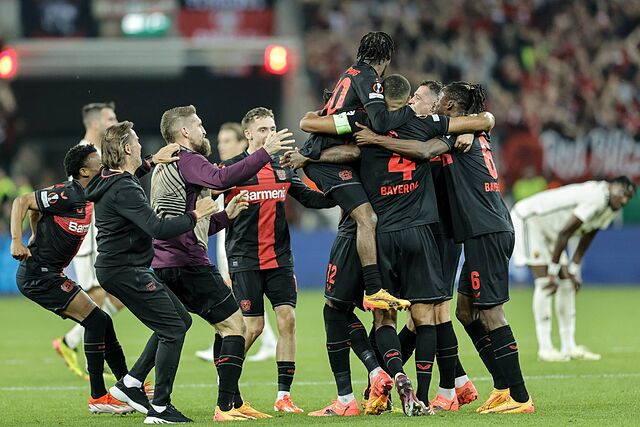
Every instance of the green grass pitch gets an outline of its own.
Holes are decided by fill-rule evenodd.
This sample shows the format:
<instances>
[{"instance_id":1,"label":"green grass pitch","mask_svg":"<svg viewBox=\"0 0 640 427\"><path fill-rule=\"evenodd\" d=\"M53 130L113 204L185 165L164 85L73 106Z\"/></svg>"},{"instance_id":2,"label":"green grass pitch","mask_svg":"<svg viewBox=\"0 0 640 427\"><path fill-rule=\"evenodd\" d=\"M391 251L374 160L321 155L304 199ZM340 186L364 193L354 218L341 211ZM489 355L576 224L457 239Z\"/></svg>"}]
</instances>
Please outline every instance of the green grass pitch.
<instances>
[{"instance_id":1,"label":"green grass pitch","mask_svg":"<svg viewBox=\"0 0 640 427\"><path fill-rule=\"evenodd\" d=\"M640 409L640 323L637 306L640 299L640 288L594 288L587 286L578 296L578 342L604 355L600 362L541 363L537 359L530 290L515 289L506 309L520 347L521 362L529 390L536 404L536 414L504 415L478 415L473 411L480 403L465 406L458 412L428 418L408 418L396 412L374 417L314 419L304 414L276 415L275 419L247 422L246 425L313 425L328 424L381 426L418 424L449 425L640 425L637 414ZM141 425L144 417L138 413L126 416L92 415L87 411L88 383L72 376L50 346L52 339L64 333L71 325L23 298L1 298L0 305L3 335L0 346L0 425L80 426L99 425ZM298 305L298 342L297 373L292 392L293 400L306 411L317 410L335 398L336 390L325 353L323 324L321 316L323 300L319 292L304 291L300 293ZM216 395L214 367L196 359L193 352L209 345L213 335L212 328L196 316L187 337L173 395L173 404L198 423L210 423ZM276 362L245 363L241 384L245 399L261 410L271 413L276 390ZM150 333L126 310L115 318L115 325L129 364L133 364ZM486 398L491 386L488 375L462 328L454 321L458 333L462 363L480 391L480 399ZM360 394L364 386L365 372L358 360L352 357L354 392ZM431 396L437 388L437 369L434 369ZM359 312L364 324L370 324L370 315ZM409 365L408 371L414 379L414 369Z\"/></svg>"}]
</instances>

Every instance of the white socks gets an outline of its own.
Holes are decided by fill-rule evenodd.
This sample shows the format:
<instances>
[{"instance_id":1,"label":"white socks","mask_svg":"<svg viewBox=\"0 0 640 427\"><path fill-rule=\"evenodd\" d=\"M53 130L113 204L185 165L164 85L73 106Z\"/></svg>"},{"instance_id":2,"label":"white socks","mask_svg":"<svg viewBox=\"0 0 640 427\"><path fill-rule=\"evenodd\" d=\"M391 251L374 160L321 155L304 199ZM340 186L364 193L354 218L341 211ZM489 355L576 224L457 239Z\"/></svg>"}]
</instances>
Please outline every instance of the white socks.
<instances>
[{"instance_id":1,"label":"white socks","mask_svg":"<svg viewBox=\"0 0 640 427\"><path fill-rule=\"evenodd\" d=\"M123 378L123 382L126 387L129 388L138 388L142 387L142 382L128 374L126 374Z\"/></svg>"},{"instance_id":2,"label":"white socks","mask_svg":"<svg viewBox=\"0 0 640 427\"><path fill-rule=\"evenodd\" d=\"M576 330L575 317L576 310L575 302L576 292L573 283L568 279L563 279L559 281L558 291L555 296L555 304L556 314L558 319L559 331L561 342L561 351L567 353L576 347L575 338L575 328Z\"/></svg>"},{"instance_id":3,"label":"white socks","mask_svg":"<svg viewBox=\"0 0 640 427\"><path fill-rule=\"evenodd\" d=\"M376 368L370 372L369 373L369 379L373 379L382 369L381 367L378 367Z\"/></svg>"},{"instance_id":4,"label":"white socks","mask_svg":"<svg viewBox=\"0 0 640 427\"><path fill-rule=\"evenodd\" d=\"M64 340L68 346L74 350L78 348L83 339L84 335L84 327L78 323L79 324L75 324L73 328L67 332L68 333L64 336Z\"/></svg>"},{"instance_id":5,"label":"white socks","mask_svg":"<svg viewBox=\"0 0 640 427\"><path fill-rule=\"evenodd\" d=\"M466 375L462 375L464 376L457 377L455 380L455 387L458 388L463 387L469 380L468 376Z\"/></svg>"},{"instance_id":6,"label":"white socks","mask_svg":"<svg viewBox=\"0 0 640 427\"><path fill-rule=\"evenodd\" d=\"M151 406L156 412L161 413L166 410L166 406L159 406L152 404L150 404Z\"/></svg>"},{"instance_id":7,"label":"white socks","mask_svg":"<svg viewBox=\"0 0 640 427\"><path fill-rule=\"evenodd\" d=\"M551 310L552 300L548 290L542 288L549 283L547 277L534 279L535 287L533 297L533 311L535 322L537 339L538 341L538 350L539 352L551 350L553 347L551 337L552 326L551 319Z\"/></svg>"},{"instance_id":8,"label":"white socks","mask_svg":"<svg viewBox=\"0 0 640 427\"><path fill-rule=\"evenodd\" d=\"M355 397L353 393L351 393L345 396L338 396L338 400L341 404L346 405L350 403L351 401L355 400Z\"/></svg>"},{"instance_id":9,"label":"white socks","mask_svg":"<svg viewBox=\"0 0 640 427\"><path fill-rule=\"evenodd\" d=\"M449 400L453 400L456 394L455 393L455 389L448 389L440 388L439 386L438 393L436 393L442 396L446 399Z\"/></svg>"},{"instance_id":10,"label":"white socks","mask_svg":"<svg viewBox=\"0 0 640 427\"><path fill-rule=\"evenodd\" d=\"M277 396L277 400L279 400L285 397L286 396L290 396L290 392L282 391L278 391Z\"/></svg>"}]
</instances>

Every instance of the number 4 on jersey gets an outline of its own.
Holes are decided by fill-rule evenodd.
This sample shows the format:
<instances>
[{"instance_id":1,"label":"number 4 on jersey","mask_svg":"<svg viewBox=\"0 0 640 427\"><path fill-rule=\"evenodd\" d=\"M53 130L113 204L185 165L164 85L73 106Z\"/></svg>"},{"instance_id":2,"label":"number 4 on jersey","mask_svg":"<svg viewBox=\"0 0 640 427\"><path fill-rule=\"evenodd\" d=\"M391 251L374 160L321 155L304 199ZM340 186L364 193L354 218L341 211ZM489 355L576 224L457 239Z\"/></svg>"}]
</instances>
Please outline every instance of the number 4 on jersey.
<instances>
[{"instance_id":1,"label":"number 4 on jersey","mask_svg":"<svg viewBox=\"0 0 640 427\"><path fill-rule=\"evenodd\" d=\"M416 168L415 162L411 161L396 153L395 152L388 162L388 172L393 173L403 173L403 180L408 181L412 180L412 173Z\"/></svg>"}]
</instances>

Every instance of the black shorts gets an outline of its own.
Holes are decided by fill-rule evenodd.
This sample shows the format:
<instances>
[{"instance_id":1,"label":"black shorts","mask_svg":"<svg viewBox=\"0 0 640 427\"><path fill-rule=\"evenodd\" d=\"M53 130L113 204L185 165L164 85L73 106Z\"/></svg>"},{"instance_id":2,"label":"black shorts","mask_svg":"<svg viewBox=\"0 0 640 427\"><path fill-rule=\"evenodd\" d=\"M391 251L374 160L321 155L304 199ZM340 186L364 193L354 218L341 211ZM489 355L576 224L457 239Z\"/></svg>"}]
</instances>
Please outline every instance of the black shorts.
<instances>
[{"instance_id":1,"label":"black shorts","mask_svg":"<svg viewBox=\"0 0 640 427\"><path fill-rule=\"evenodd\" d=\"M490 307L502 304L509 300L509 260L513 252L515 240L513 232L497 232L471 238L464 241L465 262L462 269L458 292L473 299L473 305L484 307Z\"/></svg>"},{"instance_id":2,"label":"black shorts","mask_svg":"<svg viewBox=\"0 0 640 427\"><path fill-rule=\"evenodd\" d=\"M61 272L28 272L24 266L20 265L17 271L16 278L18 288L23 295L48 310L64 318L67 318L62 313L68 306L72 300L82 289L74 282L68 278Z\"/></svg>"},{"instance_id":3,"label":"black shorts","mask_svg":"<svg viewBox=\"0 0 640 427\"><path fill-rule=\"evenodd\" d=\"M215 324L227 319L238 310L238 305L229 287L225 283L218 270L215 266L193 266L155 269L157 276L167 285L190 312L198 315L211 324Z\"/></svg>"},{"instance_id":4,"label":"black shorts","mask_svg":"<svg viewBox=\"0 0 640 427\"><path fill-rule=\"evenodd\" d=\"M443 277L443 281L446 287L448 297L452 299L456 274L462 250L462 245L455 243L454 239L440 233L434 233L434 238L436 242L441 260L442 271ZM432 231L435 229L431 226Z\"/></svg>"},{"instance_id":5,"label":"black shorts","mask_svg":"<svg viewBox=\"0 0 640 427\"><path fill-rule=\"evenodd\" d=\"M354 238L349 238L341 236L337 236L334 242L330 253L327 271L324 296L328 299L341 304L347 304L361 307L365 288L363 279L361 263L357 252L356 241Z\"/></svg>"},{"instance_id":6,"label":"black shorts","mask_svg":"<svg viewBox=\"0 0 640 427\"><path fill-rule=\"evenodd\" d=\"M363 187L357 170L353 167L349 165L318 163L313 163L305 166L304 170L305 174L313 181L324 194L328 198L336 202L342 208L344 215L350 215L353 210L359 206L370 202Z\"/></svg>"},{"instance_id":7,"label":"black shorts","mask_svg":"<svg viewBox=\"0 0 640 427\"><path fill-rule=\"evenodd\" d=\"M231 273L231 278L233 286L233 292L237 302L244 316L264 316L264 301L263 296L266 295L270 302L273 308L284 305L288 305L295 308L297 301L297 284L292 267L279 267L279 268L260 270L253 270Z\"/></svg>"},{"instance_id":8,"label":"black shorts","mask_svg":"<svg viewBox=\"0 0 640 427\"><path fill-rule=\"evenodd\" d=\"M442 268L437 246L428 224L397 231L377 234L378 250L378 263L382 278L383 287L397 297L409 300L413 303L435 303L452 298L447 295L447 290L442 278Z\"/></svg>"}]
</instances>

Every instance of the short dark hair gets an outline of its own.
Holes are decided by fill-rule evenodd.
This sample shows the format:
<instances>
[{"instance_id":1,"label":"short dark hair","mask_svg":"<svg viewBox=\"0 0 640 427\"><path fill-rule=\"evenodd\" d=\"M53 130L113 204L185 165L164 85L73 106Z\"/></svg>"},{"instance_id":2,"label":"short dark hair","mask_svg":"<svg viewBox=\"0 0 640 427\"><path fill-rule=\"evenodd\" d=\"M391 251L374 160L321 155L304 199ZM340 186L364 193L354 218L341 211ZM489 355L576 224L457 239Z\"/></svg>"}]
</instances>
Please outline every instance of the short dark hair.
<instances>
[{"instance_id":1,"label":"short dark hair","mask_svg":"<svg viewBox=\"0 0 640 427\"><path fill-rule=\"evenodd\" d=\"M238 141L245 141L246 143L246 139L241 124L236 122L226 122L221 125L219 132L222 131L227 130L232 131L235 135Z\"/></svg>"},{"instance_id":2,"label":"short dark hair","mask_svg":"<svg viewBox=\"0 0 640 427\"><path fill-rule=\"evenodd\" d=\"M391 100L399 100L406 99L410 96L411 92L411 86L408 80L403 76L399 74L393 74L386 77L383 82L384 91L385 97Z\"/></svg>"},{"instance_id":3,"label":"short dark hair","mask_svg":"<svg viewBox=\"0 0 640 427\"><path fill-rule=\"evenodd\" d=\"M359 45L356 57L357 61L366 62L374 65L379 64L385 61L390 60L395 48L393 40L390 35L384 32L379 31L377 32L370 32L363 36Z\"/></svg>"},{"instance_id":4,"label":"short dark hair","mask_svg":"<svg viewBox=\"0 0 640 427\"><path fill-rule=\"evenodd\" d=\"M82 107L82 114L83 122L87 127L88 122L92 115L101 111L106 108L112 109L115 113L115 103L111 101L107 102L103 102L91 103L87 104Z\"/></svg>"},{"instance_id":5,"label":"short dark hair","mask_svg":"<svg viewBox=\"0 0 640 427\"><path fill-rule=\"evenodd\" d=\"M455 82L449 84L443 88L448 98L454 101L458 104L464 115L475 114L482 113L485 109L486 94L484 88L479 84L472 84L465 82Z\"/></svg>"},{"instance_id":6,"label":"short dark hair","mask_svg":"<svg viewBox=\"0 0 640 427\"><path fill-rule=\"evenodd\" d=\"M66 175L77 179L81 168L85 167L88 156L92 153L97 152L97 149L91 144L80 144L71 148L66 154L63 163Z\"/></svg>"},{"instance_id":7,"label":"short dark hair","mask_svg":"<svg viewBox=\"0 0 640 427\"><path fill-rule=\"evenodd\" d=\"M626 191L632 194L632 195L636 193L636 185L629 177L625 176L617 176L608 182L618 184L624 187Z\"/></svg>"},{"instance_id":8,"label":"short dark hair","mask_svg":"<svg viewBox=\"0 0 640 427\"><path fill-rule=\"evenodd\" d=\"M424 80L418 85L421 86L425 86L436 94L440 93L444 86L442 82L441 81L433 80Z\"/></svg>"}]
</instances>

